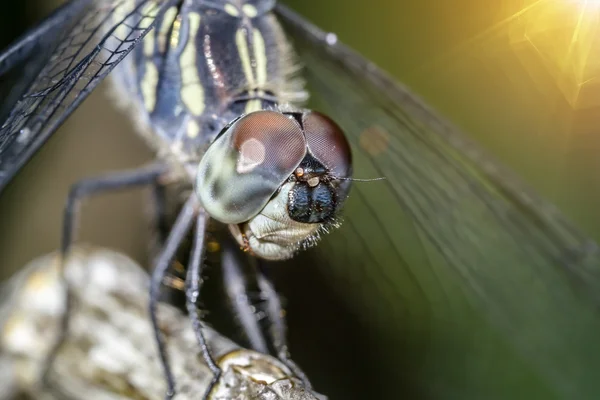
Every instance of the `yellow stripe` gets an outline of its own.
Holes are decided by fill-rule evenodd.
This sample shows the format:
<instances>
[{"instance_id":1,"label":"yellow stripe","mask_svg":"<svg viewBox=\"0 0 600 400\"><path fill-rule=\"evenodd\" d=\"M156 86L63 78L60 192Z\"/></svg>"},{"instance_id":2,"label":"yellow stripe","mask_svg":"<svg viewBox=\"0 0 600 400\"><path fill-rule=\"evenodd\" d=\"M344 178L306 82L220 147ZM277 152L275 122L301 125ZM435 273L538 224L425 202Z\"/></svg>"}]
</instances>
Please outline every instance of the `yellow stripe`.
<instances>
[{"instance_id":1,"label":"yellow stripe","mask_svg":"<svg viewBox=\"0 0 600 400\"><path fill-rule=\"evenodd\" d=\"M199 135L200 131L200 127L197 121L192 119L193 120L188 121L187 128L187 136L192 139L196 138Z\"/></svg>"},{"instance_id":2,"label":"yellow stripe","mask_svg":"<svg viewBox=\"0 0 600 400\"><path fill-rule=\"evenodd\" d=\"M251 18L256 17L256 16L258 13L257 9L254 5L250 4L245 4L242 6L242 10L247 17Z\"/></svg>"},{"instance_id":3,"label":"yellow stripe","mask_svg":"<svg viewBox=\"0 0 600 400\"><path fill-rule=\"evenodd\" d=\"M258 29L253 29L252 36L253 52L255 64L255 72L252 68L252 61L249 54L248 43L244 30L240 29L236 32L236 43L242 65L242 68L248 84L248 90L261 89L265 87L267 80L267 62L266 49L264 39L261 33ZM247 101L245 108L246 113L262 110L262 101L258 99ZM260 95L264 94L263 90L258 90L257 94Z\"/></svg>"},{"instance_id":4,"label":"yellow stripe","mask_svg":"<svg viewBox=\"0 0 600 400\"><path fill-rule=\"evenodd\" d=\"M144 56L149 57L153 56L154 52L155 39L154 32L152 31L145 36L143 40L144 50Z\"/></svg>"},{"instance_id":5,"label":"yellow stripe","mask_svg":"<svg viewBox=\"0 0 600 400\"><path fill-rule=\"evenodd\" d=\"M227 3L224 7L225 12L230 15L235 17L239 16L239 12L237 8L233 5L229 3Z\"/></svg>"},{"instance_id":6,"label":"yellow stripe","mask_svg":"<svg viewBox=\"0 0 600 400\"><path fill-rule=\"evenodd\" d=\"M159 51L163 54L166 50L167 38L170 28L174 23L174 21L177 15L177 7L171 6L165 13L160 25L158 35L158 43Z\"/></svg>"},{"instance_id":7,"label":"yellow stripe","mask_svg":"<svg viewBox=\"0 0 600 400\"><path fill-rule=\"evenodd\" d=\"M158 82L158 72L157 68L153 62L147 61L145 65L145 73L143 79L141 83L142 94L144 101L145 107L148 112L152 112L156 105L156 90Z\"/></svg>"},{"instance_id":8,"label":"yellow stripe","mask_svg":"<svg viewBox=\"0 0 600 400\"><path fill-rule=\"evenodd\" d=\"M252 99L254 100L251 100L246 103L245 112L247 114L255 111L259 111L262 110L262 104L261 100L257 99Z\"/></svg>"},{"instance_id":9,"label":"yellow stripe","mask_svg":"<svg viewBox=\"0 0 600 400\"><path fill-rule=\"evenodd\" d=\"M242 65L243 71L249 86L252 88L255 86L255 81L252 69L247 40L246 35L244 29L238 29L236 33L236 44Z\"/></svg>"},{"instance_id":10,"label":"yellow stripe","mask_svg":"<svg viewBox=\"0 0 600 400\"><path fill-rule=\"evenodd\" d=\"M236 44L241 62L243 71L248 84L248 89L263 88L267 81L267 62L266 49L264 39L261 33L258 29L253 29L253 42L252 40L255 65L255 72L252 68L252 61L249 54L248 42L244 29L239 29L236 33Z\"/></svg>"},{"instance_id":11,"label":"yellow stripe","mask_svg":"<svg viewBox=\"0 0 600 400\"><path fill-rule=\"evenodd\" d=\"M267 81L267 61L265 44L264 39L261 33L258 29L254 29L253 36L254 55L256 67L256 75L257 87L263 88Z\"/></svg>"},{"instance_id":12,"label":"yellow stripe","mask_svg":"<svg viewBox=\"0 0 600 400\"><path fill-rule=\"evenodd\" d=\"M205 108L204 97L204 91L201 83L196 64L196 56L197 50L195 41L200 24L201 17L200 14L191 12L188 17L189 25L189 32L186 44L180 58L180 65L182 76L182 86L181 91L182 101L191 113L197 116L201 115Z\"/></svg>"}]
</instances>

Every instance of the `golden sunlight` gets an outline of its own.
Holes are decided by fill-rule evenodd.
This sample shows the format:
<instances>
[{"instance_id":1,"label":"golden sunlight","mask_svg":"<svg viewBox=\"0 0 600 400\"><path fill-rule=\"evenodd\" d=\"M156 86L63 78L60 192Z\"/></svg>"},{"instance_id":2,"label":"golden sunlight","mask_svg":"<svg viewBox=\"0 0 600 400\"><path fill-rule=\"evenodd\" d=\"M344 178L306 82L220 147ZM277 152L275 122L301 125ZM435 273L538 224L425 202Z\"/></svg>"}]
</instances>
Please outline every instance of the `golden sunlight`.
<instances>
[{"instance_id":1,"label":"golden sunlight","mask_svg":"<svg viewBox=\"0 0 600 400\"><path fill-rule=\"evenodd\" d=\"M600 104L600 0L541 0L530 4L508 19L511 43L521 51L524 44L537 54L540 61L552 76L570 104L576 108Z\"/></svg>"}]
</instances>

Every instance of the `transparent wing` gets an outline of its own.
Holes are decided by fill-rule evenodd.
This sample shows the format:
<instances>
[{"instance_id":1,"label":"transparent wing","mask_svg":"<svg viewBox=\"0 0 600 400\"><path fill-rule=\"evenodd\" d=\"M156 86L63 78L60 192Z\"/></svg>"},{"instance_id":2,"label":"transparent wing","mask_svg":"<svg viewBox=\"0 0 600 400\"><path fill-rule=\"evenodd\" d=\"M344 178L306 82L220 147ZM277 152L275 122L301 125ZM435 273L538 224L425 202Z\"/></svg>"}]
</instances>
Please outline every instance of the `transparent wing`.
<instances>
[{"instance_id":1,"label":"transparent wing","mask_svg":"<svg viewBox=\"0 0 600 400\"><path fill-rule=\"evenodd\" d=\"M58 10L38 27L25 35L15 44L0 55L0 94L2 98L0 105L0 191L80 103L112 69L121 61L152 27L155 17L165 4L167 0L74 0Z\"/></svg>"},{"instance_id":2,"label":"transparent wing","mask_svg":"<svg viewBox=\"0 0 600 400\"><path fill-rule=\"evenodd\" d=\"M345 129L353 147L355 177L362 178L387 177L383 182L354 182L341 229L325 237L320 245L296 260L306 269L314 265L328 275L334 289L342 292L368 326L371 349L379 359L368 364L383 394L417 393L417 398L590 398L600 393L600 382L595 375L600 365L598 294L600 290L600 253L595 242L578 232L555 208L541 199L405 89L371 63L281 5L277 11L304 64L314 108L327 113Z\"/></svg>"}]
</instances>

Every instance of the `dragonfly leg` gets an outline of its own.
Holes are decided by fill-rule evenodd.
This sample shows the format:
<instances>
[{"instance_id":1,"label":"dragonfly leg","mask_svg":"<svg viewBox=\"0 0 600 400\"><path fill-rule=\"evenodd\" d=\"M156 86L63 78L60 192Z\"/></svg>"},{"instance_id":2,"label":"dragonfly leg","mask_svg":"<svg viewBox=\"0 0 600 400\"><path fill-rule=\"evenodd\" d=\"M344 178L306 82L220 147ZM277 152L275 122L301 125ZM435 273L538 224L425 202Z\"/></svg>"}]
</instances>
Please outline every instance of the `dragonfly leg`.
<instances>
[{"instance_id":1,"label":"dragonfly leg","mask_svg":"<svg viewBox=\"0 0 600 400\"><path fill-rule=\"evenodd\" d=\"M73 297L66 277L64 273L64 264L72 245L77 223L77 215L78 207L82 200L93 195L147 185L154 183L166 172L166 166L157 163L146 167L136 169L94 178L86 178L76 183L71 187L64 210L59 269L60 278L66 288L65 312L62 318L60 334L57 340L54 344L44 365L42 373L43 382L47 383L49 378L49 372L61 346L68 334L70 311L73 305Z\"/></svg>"},{"instance_id":2,"label":"dragonfly leg","mask_svg":"<svg viewBox=\"0 0 600 400\"><path fill-rule=\"evenodd\" d=\"M162 247L165 241L169 231L166 194L166 187L158 182L152 186L152 199L154 204L155 214L155 220L157 235L156 237L158 248Z\"/></svg>"},{"instance_id":3,"label":"dragonfly leg","mask_svg":"<svg viewBox=\"0 0 600 400\"><path fill-rule=\"evenodd\" d=\"M304 384L309 391L312 387L309 380L305 373L300 368L290 357L287 341L287 326L285 318L285 312L282 306L281 299L274 286L265 271L264 265L260 260L256 260L257 265L256 270L256 277L258 286L261 294L261 298L266 302L266 312L271 325L269 330L272 342L278 357Z\"/></svg>"},{"instance_id":4,"label":"dragonfly leg","mask_svg":"<svg viewBox=\"0 0 600 400\"><path fill-rule=\"evenodd\" d=\"M172 226L171 215L169 212L171 206L168 199L167 187L161 182L157 182L152 186L151 197L153 208L153 234L150 243L151 264L154 265L160 252L163 247ZM178 307L181 303L179 295L184 292L185 276L181 277L186 268L178 261L176 257L162 284L172 290L165 292L161 292L159 301L163 301L174 305Z\"/></svg>"},{"instance_id":5,"label":"dragonfly leg","mask_svg":"<svg viewBox=\"0 0 600 400\"><path fill-rule=\"evenodd\" d=\"M160 294L160 288L178 248L184 240L193 223L199 207L195 195L191 195L182 208L172 228L158 257L151 277L149 311L151 320L159 353L160 360L163 366L167 385L167 392L165 398L170 400L175 394L175 382L167 356L165 343L160 332L157 315L157 307Z\"/></svg>"},{"instance_id":6,"label":"dragonfly leg","mask_svg":"<svg viewBox=\"0 0 600 400\"><path fill-rule=\"evenodd\" d=\"M249 298L247 292L248 288L242 266L244 260L240 258L246 255L241 253L236 245L230 241L224 241L222 263L224 282L226 290L242 328L253 350L269 354L269 347L256 316L256 311ZM267 319L271 325L269 329L270 341L278 357L297 377L303 381L308 390L312 387L305 373L290 359L286 336L287 329L281 300L273 284L264 271L260 261L251 256L250 261L253 266L257 284L260 291L260 298L266 302L266 309Z\"/></svg>"},{"instance_id":7,"label":"dragonfly leg","mask_svg":"<svg viewBox=\"0 0 600 400\"><path fill-rule=\"evenodd\" d=\"M239 246L228 237L223 242L222 258L221 263L225 289L238 321L249 342L251 348L256 351L267 354L269 353L269 348L265 337L256 316L255 310L249 298L247 284L242 265L246 260L245 254L239 250Z\"/></svg>"},{"instance_id":8,"label":"dragonfly leg","mask_svg":"<svg viewBox=\"0 0 600 400\"><path fill-rule=\"evenodd\" d=\"M196 229L194 235L194 241L191 253L190 264L188 267L186 277L186 306L190 320L204 359L210 369L213 373L213 378L204 395L203 399L208 399L209 395L219 379L221 375L221 370L214 360L210 353L203 331L203 324L198 313L197 303L199 298L202 280L203 253L205 245L206 226L209 218L204 210L200 208L196 221Z\"/></svg>"}]
</instances>

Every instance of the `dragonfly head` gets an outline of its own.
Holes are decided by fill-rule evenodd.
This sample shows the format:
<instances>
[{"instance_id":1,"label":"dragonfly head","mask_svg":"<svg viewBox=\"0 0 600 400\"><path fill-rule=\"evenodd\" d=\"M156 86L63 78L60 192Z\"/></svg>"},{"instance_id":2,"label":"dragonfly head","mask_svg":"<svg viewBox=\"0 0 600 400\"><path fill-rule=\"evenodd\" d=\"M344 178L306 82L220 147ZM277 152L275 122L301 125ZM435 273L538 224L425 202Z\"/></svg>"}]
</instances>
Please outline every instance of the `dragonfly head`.
<instances>
[{"instance_id":1,"label":"dragonfly head","mask_svg":"<svg viewBox=\"0 0 600 400\"><path fill-rule=\"evenodd\" d=\"M207 150L199 165L196 183L196 191L201 203L210 216L219 221L230 225L230 229L240 244L257 256L269 259L283 259L291 257L301 246L314 241L320 230L334 223L349 192L352 172L350 147L340 127L323 114L314 111L294 112L280 112L263 110L244 115L226 126Z\"/></svg>"}]
</instances>

